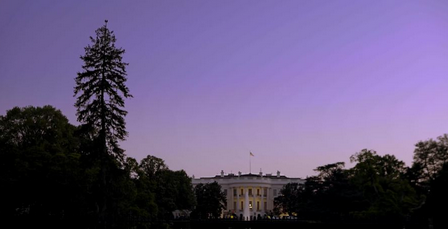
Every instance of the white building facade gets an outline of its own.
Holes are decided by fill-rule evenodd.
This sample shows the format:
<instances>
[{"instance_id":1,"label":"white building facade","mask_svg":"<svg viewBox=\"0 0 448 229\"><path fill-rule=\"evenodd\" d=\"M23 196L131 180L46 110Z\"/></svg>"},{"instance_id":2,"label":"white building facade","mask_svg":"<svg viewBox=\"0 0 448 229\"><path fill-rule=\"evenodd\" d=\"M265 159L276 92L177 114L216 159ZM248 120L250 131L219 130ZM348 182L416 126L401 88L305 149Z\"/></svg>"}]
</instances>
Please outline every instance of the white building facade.
<instances>
[{"instance_id":1,"label":"white building facade","mask_svg":"<svg viewBox=\"0 0 448 229\"><path fill-rule=\"evenodd\" d=\"M227 204L225 212L243 216L245 218L263 216L274 209L274 198L278 196L283 186L289 183L304 183L305 180L298 178L289 178L277 172L277 175L258 173L260 174L241 174L240 172L237 174L225 174L221 170L221 174L214 177L193 179L192 180L193 187L201 183L212 183L216 181L219 184L226 195L227 199Z\"/></svg>"}]
</instances>

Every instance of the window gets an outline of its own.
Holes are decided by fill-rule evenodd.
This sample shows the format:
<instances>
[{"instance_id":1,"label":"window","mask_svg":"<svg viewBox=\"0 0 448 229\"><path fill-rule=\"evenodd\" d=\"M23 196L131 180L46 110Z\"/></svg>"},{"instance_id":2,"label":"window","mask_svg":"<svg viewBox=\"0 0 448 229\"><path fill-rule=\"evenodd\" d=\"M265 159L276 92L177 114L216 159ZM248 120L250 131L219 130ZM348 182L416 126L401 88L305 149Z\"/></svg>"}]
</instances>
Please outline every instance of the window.
<instances>
[{"instance_id":1,"label":"window","mask_svg":"<svg viewBox=\"0 0 448 229\"><path fill-rule=\"evenodd\" d=\"M268 210L267 209L267 202L264 202L264 211Z\"/></svg>"},{"instance_id":2,"label":"window","mask_svg":"<svg viewBox=\"0 0 448 229\"><path fill-rule=\"evenodd\" d=\"M249 189L249 195L252 195L252 189Z\"/></svg>"},{"instance_id":3,"label":"window","mask_svg":"<svg viewBox=\"0 0 448 229\"><path fill-rule=\"evenodd\" d=\"M243 201L241 201L240 209L243 210Z\"/></svg>"},{"instance_id":4,"label":"window","mask_svg":"<svg viewBox=\"0 0 448 229\"><path fill-rule=\"evenodd\" d=\"M264 190L263 195L266 196L267 196L267 188L264 188Z\"/></svg>"},{"instance_id":5,"label":"window","mask_svg":"<svg viewBox=\"0 0 448 229\"><path fill-rule=\"evenodd\" d=\"M233 195L236 196L237 194L237 189L233 189Z\"/></svg>"},{"instance_id":6,"label":"window","mask_svg":"<svg viewBox=\"0 0 448 229\"><path fill-rule=\"evenodd\" d=\"M257 211L260 211L260 203L261 202L257 201Z\"/></svg>"},{"instance_id":7,"label":"window","mask_svg":"<svg viewBox=\"0 0 448 229\"><path fill-rule=\"evenodd\" d=\"M249 201L249 209L251 209L252 211L253 206L252 205L252 201Z\"/></svg>"},{"instance_id":8,"label":"window","mask_svg":"<svg viewBox=\"0 0 448 229\"><path fill-rule=\"evenodd\" d=\"M236 210L238 209L236 209L237 207L237 203L235 201L233 204L233 209Z\"/></svg>"},{"instance_id":9,"label":"window","mask_svg":"<svg viewBox=\"0 0 448 229\"><path fill-rule=\"evenodd\" d=\"M259 197L260 193L260 189L257 189L257 194Z\"/></svg>"},{"instance_id":10,"label":"window","mask_svg":"<svg viewBox=\"0 0 448 229\"><path fill-rule=\"evenodd\" d=\"M224 195L227 196L227 189L224 189Z\"/></svg>"},{"instance_id":11,"label":"window","mask_svg":"<svg viewBox=\"0 0 448 229\"><path fill-rule=\"evenodd\" d=\"M241 190L241 195L245 194L244 193L244 190L242 188Z\"/></svg>"}]
</instances>

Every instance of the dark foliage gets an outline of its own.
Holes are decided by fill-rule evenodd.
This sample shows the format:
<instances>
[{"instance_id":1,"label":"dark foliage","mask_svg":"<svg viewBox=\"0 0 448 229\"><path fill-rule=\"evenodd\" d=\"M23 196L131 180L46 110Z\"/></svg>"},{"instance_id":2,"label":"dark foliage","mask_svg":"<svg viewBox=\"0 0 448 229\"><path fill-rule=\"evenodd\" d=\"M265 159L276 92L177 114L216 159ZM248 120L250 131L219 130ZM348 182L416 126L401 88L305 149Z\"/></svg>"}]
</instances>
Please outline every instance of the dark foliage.
<instances>
[{"instance_id":1,"label":"dark foliage","mask_svg":"<svg viewBox=\"0 0 448 229\"><path fill-rule=\"evenodd\" d=\"M436 228L448 228L448 222L446 218L448 215L448 164L444 164L444 165L434 178L430 184L430 190L427 201L427 207L429 215L433 219L433 223Z\"/></svg>"},{"instance_id":2,"label":"dark foliage","mask_svg":"<svg viewBox=\"0 0 448 229\"><path fill-rule=\"evenodd\" d=\"M217 182L212 182L214 183L199 184L194 188L194 192L196 197L197 205L192 214L192 218L200 219L204 219L217 218L221 215L222 210L225 209L226 204L227 200L225 195L220 186Z\"/></svg>"},{"instance_id":3,"label":"dark foliage","mask_svg":"<svg viewBox=\"0 0 448 229\"><path fill-rule=\"evenodd\" d=\"M414 158L413 164L411 170L410 170L415 186L419 187L419 191L423 194L427 194L432 181L433 181L441 170L444 164L448 163L448 134L443 134L445 135L440 136L435 140L431 139L424 141L420 141L415 145Z\"/></svg>"},{"instance_id":4,"label":"dark foliage","mask_svg":"<svg viewBox=\"0 0 448 229\"><path fill-rule=\"evenodd\" d=\"M41 108L37 107L14 108L8 111L6 116L0 116L0 181L2 185L0 196L0 203L1 215L9 219L18 219L22 218L31 219L69 220L78 217L87 217L88 202L87 191L84 184L86 175L82 169L79 150L80 146L78 138L74 135L76 127L68 123L67 118L58 110L50 106L45 106Z\"/></svg>"},{"instance_id":5,"label":"dark foliage","mask_svg":"<svg viewBox=\"0 0 448 229\"><path fill-rule=\"evenodd\" d=\"M351 169L345 170L342 162L321 166L314 170L320 173L316 176L307 178L305 184L288 184L281 190L281 194L275 201L277 208L289 214L297 214L298 218L326 222L348 222L371 223L386 223L403 224L411 215L419 203L417 194L410 184L405 175L407 170L403 163L391 155L379 156L373 151L363 150L351 157L351 161L358 163Z\"/></svg>"}]
</instances>

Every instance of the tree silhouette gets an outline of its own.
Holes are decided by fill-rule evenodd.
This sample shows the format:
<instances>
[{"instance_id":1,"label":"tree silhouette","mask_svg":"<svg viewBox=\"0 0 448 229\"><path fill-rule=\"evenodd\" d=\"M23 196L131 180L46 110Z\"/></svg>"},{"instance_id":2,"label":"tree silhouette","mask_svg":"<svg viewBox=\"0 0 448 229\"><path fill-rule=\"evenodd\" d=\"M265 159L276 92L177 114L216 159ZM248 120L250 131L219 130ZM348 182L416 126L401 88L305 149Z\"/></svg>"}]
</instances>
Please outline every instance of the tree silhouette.
<instances>
[{"instance_id":1,"label":"tree silhouette","mask_svg":"<svg viewBox=\"0 0 448 229\"><path fill-rule=\"evenodd\" d=\"M86 203L85 193L83 189L85 176L80 161L80 155L77 151L79 142L75 132L76 127L70 124L61 111L51 106L37 107L28 106L23 108L15 107L7 112L5 116L0 116L0 182L3 186L0 190L0 213L4 219L22 223L14 227L25 228L28 222L34 222L32 227L36 227L37 219L48 227L51 222L82 217L86 217L85 211Z\"/></svg>"},{"instance_id":2,"label":"tree silhouette","mask_svg":"<svg viewBox=\"0 0 448 229\"><path fill-rule=\"evenodd\" d=\"M76 86L74 90L75 96L80 94L75 104L77 111L77 117L78 121L94 129L101 144L102 152L113 156L122 163L124 156L124 151L118 146L118 140L124 140L127 135L124 118L128 112L124 110L124 98L128 98L132 97L125 83L127 80L126 66L129 64L122 61L122 56L126 50L115 47L116 38L112 31L107 28L107 19L105 25L96 30L96 38L90 37L93 44L85 47L85 55L80 57L85 62L82 67L84 71L77 74L76 81Z\"/></svg>"},{"instance_id":3,"label":"tree silhouette","mask_svg":"<svg viewBox=\"0 0 448 229\"><path fill-rule=\"evenodd\" d=\"M192 213L192 217L202 219L214 218L218 218L222 211L225 208L227 201L225 193L221 190L221 186L216 181L212 183L201 184L203 183L197 184L194 190L196 197L197 205L195 209Z\"/></svg>"},{"instance_id":4,"label":"tree silhouette","mask_svg":"<svg viewBox=\"0 0 448 229\"><path fill-rule=\"evenodd\" d=\"M276 211L279 211L284 213L288 213L289 215L293 215L293 213L297 213L297 212L299 208L299 194L302 190L303 188L300 184L296 183L289 183L285 185L284 185L282 189L280 191L280 195L274 199L275 208L277 208Z\"/></svg>"},{"instance_id":5,"label":"tree silhouette","mask_svg":"<svg viewBox=\"0 0 448 229\"><path fill-rule=\"evenodd\" d=\"M351 181L362 191L364 196L369 203L369 205L367 209L353 213L358 217L365 220L369 220L378 222L383 221L399 223L406 219L419 204L419 197L408 181L405 176L407 169L404 163L392 155L387 154L383 156L378 155L375 151L364 149L350 157L351 162L358 162L351 170Z\"/></svg>"},{"instance_id":6,"label":"tree silhouette","mask_svg":"<svg viewBox=\"0 0 448 229\"><path fill-rule=\"evenodd\" d=\"M416 145L415 143L414 158L412 167L412 171L415 174L417 183L424 189L425 194L428 194L430 185L446 163L448 163L448 134L443 134L445 135L440 136L435 140L431 139L424 141L419 141Z\"/></svg>"},{"instance_id":7,"label":"tree silhouette","mask_svg":"<svg viewBox=\"0 0 448 229\"><path fill-rule=\"evenodd\" d=\"M75 104L77 111L77 119L88 131L94 141L92 155L96 155L92 159L98 162L100 169L99 174L97 195L97 211L100 224L107 225L107 212L112 212L107 203L112 199L113 191L108 188L114 186L113 182L119 180L114 177L124 161L124 150L119 147L118 140L124 140L127 135L125 128L125 117L127 113L124 109L124 98L128 98L132 97L127 86L125 84L127 80L126 67L129 64L122 61L122 56L126 50L115 47L116 38L112 31L107 28L107 19L104 25L96 30L96 38L90 37L92 44L85 47L85 55L80 57L84 62L83 71L78 73L75 79L76 83L74 90L74 96L79 95Z\"/></svg>"}]
</instances>

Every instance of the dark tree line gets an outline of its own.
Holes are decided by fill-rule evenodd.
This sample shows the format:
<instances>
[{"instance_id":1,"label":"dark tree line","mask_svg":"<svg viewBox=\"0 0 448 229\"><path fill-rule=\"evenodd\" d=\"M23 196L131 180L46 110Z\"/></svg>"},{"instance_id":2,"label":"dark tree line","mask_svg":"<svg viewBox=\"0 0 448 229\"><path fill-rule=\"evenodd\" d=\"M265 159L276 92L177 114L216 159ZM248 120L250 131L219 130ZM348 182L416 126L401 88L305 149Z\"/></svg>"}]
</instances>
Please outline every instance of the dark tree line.
<instances>
[{"instance_id":1,"label":"dark tree line","mask_svg":"<svg viewBox=\"0 0 448 229\"><path fill-rule=\"evenodd\" d=\"M382 223L408 225L416 225L420 228L446 228L447 224L445 218L448 214L448 200L447 196L448 190L448 146L448 135L444 135L434 140L421 141L416 144L413 165L407 168L404 163L391 155L380 156L374 151L365 149L351 156L350 161L357 164L352 169L345 169L345 164L341 162L321 166L316 169L318 175L306 178L303 184L293 183L285 185L275 200L276 211L296 216L301 219L325 222L348 222L371 223Z\"/></svg>"},{"instance_id":2,"label":"dark tree line","mask_svg":"<svg viewBox=\"0 0 448 229\"><path fill-rule=\"evenodd\" d=\"M13 108L4 116L0 116L0 181L2 185L0 196L0 213L3 219L9 219L15 222L28 222L33 225L40 222L47 224L60 222L78 228L91 228L104 227L103 223L98 221L99 214L98 201L104 200L100 194L101 178L100 173L102 164L93 159L94 155L90 149L95 142L82 130L83 126L72 126L60 111L50 106L40 107ZM149 155L138 163L134 158L128 157L118 167L118 162L111 159L108 170L107 217L107 228L119 227L124 222L131 220L151 221L155 222L172 218L172 211L179 209L192 210L196 204L196 200L190 178L184 171L171 171L162 159ZM140 224L150 227L151 223L145 222Z\"/></svg>"},{"instance_id":3,"label":"dark tree line","mask_svg":"<svg viewBox=\"0 0 448 229\"><path fill-rule=\"evenodd\" d=\"M165 228L173 217L173 210L185 210L192 213L192 217L198 219L218 218L225 206L226 198L218 183L200 184L193 188L190 177L183 170L171 171L163 159L148 155L139 162L132 157L128 157L121 163L112 159L107 170L108 184L106 218L99 217L98 201L103 200L103 196L99 196L102 176L100 172L102 164L97 162L91 148L95 149L95 141L83 130L84 126L72 126L60 111L51 106L37 107L13 108L0 118L0 181L2 185L0 192L0 213L3 219L25 223L24 228L41 223L40 225L68 228L120 228L125 224L135 225L141 228ZM106 225L98 220L105 220Z\"/></svg>"}]
</instances>

